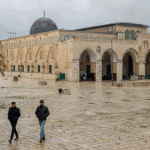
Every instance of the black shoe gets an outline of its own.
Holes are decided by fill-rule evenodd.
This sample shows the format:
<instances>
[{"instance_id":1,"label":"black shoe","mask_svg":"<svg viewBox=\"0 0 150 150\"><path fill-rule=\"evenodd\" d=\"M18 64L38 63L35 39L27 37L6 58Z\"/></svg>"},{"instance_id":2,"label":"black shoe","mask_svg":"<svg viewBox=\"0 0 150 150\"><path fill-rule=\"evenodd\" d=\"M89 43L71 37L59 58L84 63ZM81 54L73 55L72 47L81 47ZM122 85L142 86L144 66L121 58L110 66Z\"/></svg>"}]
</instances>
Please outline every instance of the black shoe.
<instances>
[{"instance_id":1,"label":"black shoe","mask_svg":"<svg viewBox=\"0 0 150 150\"><path fill-rule=\"evenodd\" d=\"M13 140L8 140L11 145L11 141Z\"/></svg>"},{"instance_id":2,"label":"black shoe","mask_svg":"<svg viewBox=\"0 0 150 150\"><path fill-rule=\"evenodd\" d=\"M19 138L17 137L13 140L17 141Z\"/></svg>"},{"instance_id":3,"label":"black shoe","mask_svg":"<svg viewBox=\"0 0 150 150\"><path fill-rule=\"evenodd\" d=\"M45 137L43 137L42 140L45 140Z\"/></svg>"},{"instance_id":4,"label":"black shoe","mask_svg":"<svg viewBox=\"0 0 150 150\"><path fill-rule=\"evenodd\" d=\"M42 143L42 140L38 141L41 143Z\"/></svg>"}]
</instances>

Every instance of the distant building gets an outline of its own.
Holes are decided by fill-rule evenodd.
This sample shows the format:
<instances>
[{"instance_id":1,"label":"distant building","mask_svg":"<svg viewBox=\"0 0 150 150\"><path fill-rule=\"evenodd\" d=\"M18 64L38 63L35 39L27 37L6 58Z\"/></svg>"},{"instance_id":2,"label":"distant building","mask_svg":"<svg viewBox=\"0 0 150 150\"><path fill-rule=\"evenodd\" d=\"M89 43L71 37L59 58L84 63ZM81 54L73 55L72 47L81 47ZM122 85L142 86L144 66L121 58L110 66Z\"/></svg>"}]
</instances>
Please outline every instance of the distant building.
<instances>
[{"instance_id":1,"label":"distant building","mask_svg":"<svg viewBox=\"0 0 150 150\"><path fill-rule=\"evenodd\" d=\"M10 75L10 71L14 75L21 74L22 77L33 78L40 78L54 80L58 78L67 80L68 81L79 81L84 74L88 80L100 81L105 80L110 80L113 72L114 80L119 81L123 79L127 79L133 74L144 76L150 75L150 35L148 32L148 26L140 24L130 23L116 23L73 30L59 30L57 26L53 21L49 19L44 16L33 23L30 31L30 35L26 36L8 39L0 41L0 53L5 57L5 61L7 65L6 75Z\"/></svg>"}]
</instances>

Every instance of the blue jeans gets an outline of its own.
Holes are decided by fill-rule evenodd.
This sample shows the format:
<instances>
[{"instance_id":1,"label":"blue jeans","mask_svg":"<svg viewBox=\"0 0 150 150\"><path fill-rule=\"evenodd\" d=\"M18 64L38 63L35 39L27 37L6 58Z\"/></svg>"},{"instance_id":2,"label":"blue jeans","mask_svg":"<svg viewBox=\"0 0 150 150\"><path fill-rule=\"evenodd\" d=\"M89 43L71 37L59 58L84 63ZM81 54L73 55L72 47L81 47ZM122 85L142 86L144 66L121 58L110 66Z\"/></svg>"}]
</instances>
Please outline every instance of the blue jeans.
<instances>
[{"instance_id":1,"label":"blue jeans","mask_svg":"<svg viewBox=\"0 0 150 150\"><path fill-rule=\"evenodd\" d=\"M44 127L46 120L42 120L44 121L39 121L40 129L40 141L44 136L45 138Z\"/></svg>"}]
</instances>

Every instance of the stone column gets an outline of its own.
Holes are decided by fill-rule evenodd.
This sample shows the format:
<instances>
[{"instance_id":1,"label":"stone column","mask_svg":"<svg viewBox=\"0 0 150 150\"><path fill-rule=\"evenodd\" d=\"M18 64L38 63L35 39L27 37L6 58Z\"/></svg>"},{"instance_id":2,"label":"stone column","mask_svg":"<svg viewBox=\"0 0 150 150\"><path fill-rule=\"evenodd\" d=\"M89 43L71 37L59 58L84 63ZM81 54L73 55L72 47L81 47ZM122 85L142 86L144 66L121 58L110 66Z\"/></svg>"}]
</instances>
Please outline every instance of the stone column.
<instances>
[{"instance_id":1,"label":"stone column","mask_svg":"<svg viewBox=\"0 0 150 150\"><path fill-rule=\"evenodd\" d=\"M97 82L102 81L102 61L97 61L96 64L96 80Z\"/></svg>"},{"instance_id":2,"label":"stone column","mask_svg":"<svg viewBox=\"0 0 150 150\"><path fill-rule=\"evenodd\" d=\"M79 60L78 59L74 59L72 62L72 75L71 80L74 81L78 81L78 83L80 79L79 78L79 66L80 68L79 64Z\"/></svg>"},{"instance_id":3,"label":"stone column","mask_svg":"<svg viewBox=\"0 0 150 150\"><path fill-rule=\"evenodd\" d=\"M24 62L24 72L27 72L27 62Z\"/></svg>"},{"instance_id":4,"label":"stone column","mask_svg":"<svg viewBox=\"0 0 150 150\"><path fill-rule=\"evenodd\" d=\"M45 66L43 61L43 64L41 68L41 71L43 75L45 72Z\"/></svg>"},{"instance_id":5,"label":"stone column","mask_svg":"<svg viewBox=\"0 0 150 150\"><path fill-rule=\"evenodd\" d=\"M49 65L48 60L46 60L45 71L45 73L49 73Z\"/></svg>"},{"instance_id":6,"label":"stone column","mask_svg":"<svg viewBox=\"0 0 150 150\"><path fill-rule=\"evenodd\" d=\"M139 75L145 76L145 62L140 62L139 65Z\"/></svg>"},{"instance_id":7,"label":"stone column","mask_svg":"<svg viewBox=\"0 0 150 150\"><path fill-rule=\"evenodd\" d=\"M30 71L32 74L34 71L34 67L33 63L32 63Z\"/></svg>"},{"instance_id":8,"label":"stone column","mask_svg":"<svg viewBox=\"0 0 150 150\"><path fill-rule=\"evenodd\" d=\"M38 67L37 60L34 60L34 65L33 63L34 67L34 72L37 73L38 73Z\"/></svg>"},{"instance_id":9,"label":"stone column","mask_svg":"<svg viewBox=\"0 0 150 150\"><path fill-rule=\"evenodd\" d=\"M117 65L117 81L121 81L122 79L122 65L123 65L121 60L118 60Z\"/></svg>"}]
</instances>

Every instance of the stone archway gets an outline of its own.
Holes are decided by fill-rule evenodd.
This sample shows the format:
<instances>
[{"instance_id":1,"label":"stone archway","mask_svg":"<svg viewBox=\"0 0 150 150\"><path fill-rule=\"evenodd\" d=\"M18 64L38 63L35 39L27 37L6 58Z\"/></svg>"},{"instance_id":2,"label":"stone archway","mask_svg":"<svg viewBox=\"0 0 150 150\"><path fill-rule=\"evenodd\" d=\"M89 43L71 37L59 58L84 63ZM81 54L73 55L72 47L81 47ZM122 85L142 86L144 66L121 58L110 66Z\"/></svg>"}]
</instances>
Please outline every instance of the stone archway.
<instances>
[{"instance_id":1,"label":"stone archway","mask_svg":"<svg viewBox=\"0 0 150 150\"><path fill-rule=\"evenodd\" d=\"M107 52L105 52L102 59L102 80L111 80L111 57L109 53Z\"/></svg>"},{"instance_id":2,"label":"stone archway","mask_svg":"<svg viewBox=\"0 0 150 150\"><path fill-rule=\"evenodd\" d=\"M25 68L26 72L29 72L27 73L31 72L31 67L33 64L33 59L34 61L33 57L34 59L33 54L33 53L32 49L28 49L27 54L26 52L25 63Z\"/></svg>"},{"instance_id":3,"label":"stone archway","mask_svg":"<svg viewBox=\"0 0 150 150\"><path fill-rule=\"evenodd\" d=\"M94 53L93 54L92 50L86 49L88 50L85 50L81 53L79 61L79 77L81 81L85 80L90 81L96 81L96 59Z\"/></svg>"},{"instance_id":4,"label":"stone archway","mask_svg":"<svg viewBox=\"0 0 150 150\"><path fill-rule=\"evenodd\" d=\"M25 62L24 64L25 57L24 56L24 52L21 48L19 51L18 49L17 58L17 63L16 67L18 67L18 71L21 72L19 71L23 72L26 70L24 70Z\"/></svg>"},{"instance_id":5,"label":"stone archway","mask_svg":"<svg viewBox=\"0 0 150 150\"><path fill-rule=\"evenodd\" d=\"M123 79L126 80L130 79L130 76L134 74L137 75L138 75L138 69L137 62L137 58L136 54L131 51L127 51L123 56L122 67L123 67L122 71Z\"/></svg>"},{"instance_id":6,"label":"stone archway","mask_svg":"<svg viewBox=\"0 0 150 150\"><path fill-rule=\"evenodd\" d=\"M146 75L149 79L150 77L150 52L149 52L146 57L145 70L145 77Z\"/></svg>"},{"instance_id":7,"label":"stone archway","mask_svg":"<svg viewBox=\"0 0 150 150\"><path fill-rule=\"evenodd\" d=\"M102 80L112 80L112 72L113 74L113 80L115 80L116 82L117 78L117 65L118 57L116 53L114 52L116 51L111 51L111 49L110 49L106 51L105 51L102 56Z\"/></svg>"}]
</instances>

